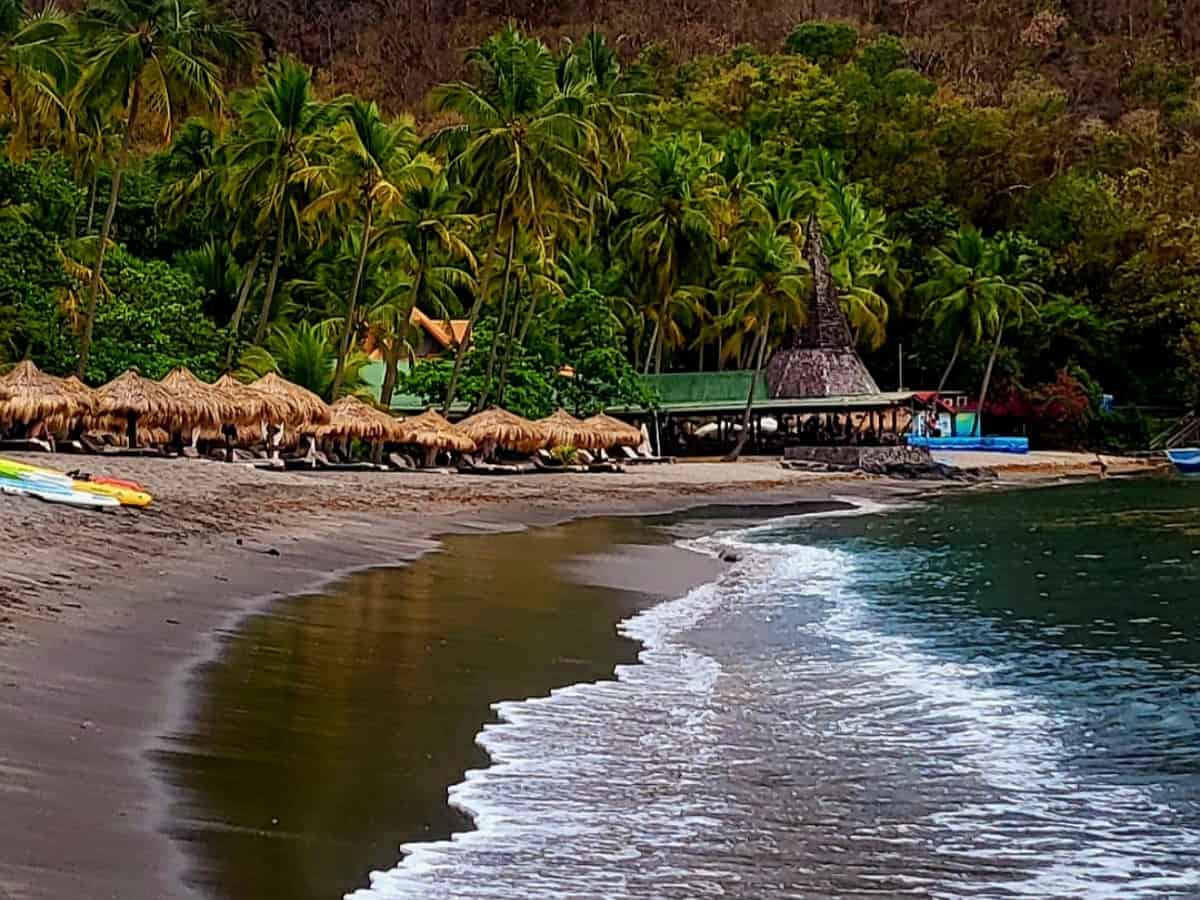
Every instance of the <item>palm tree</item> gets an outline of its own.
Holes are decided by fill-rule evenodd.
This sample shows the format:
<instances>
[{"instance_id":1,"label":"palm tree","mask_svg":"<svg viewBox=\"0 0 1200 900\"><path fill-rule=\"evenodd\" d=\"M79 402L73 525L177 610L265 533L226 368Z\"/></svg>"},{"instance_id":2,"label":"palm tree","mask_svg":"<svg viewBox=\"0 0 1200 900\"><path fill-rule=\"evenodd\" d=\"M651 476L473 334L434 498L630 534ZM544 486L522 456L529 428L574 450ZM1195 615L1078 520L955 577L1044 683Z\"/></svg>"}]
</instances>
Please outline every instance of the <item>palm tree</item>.
<instances>
[{"instance_id":1,"label":"palm tree","mask_svg":"<svg viewBox=\"0 0 1200 900\"><path fill-rule=\"evenodd\" d=\"M926 314L943 334L954 334L954 351L937 385L938 395L943 390L964 346L978 344L986 335L998 332L1007 286L1003 277L997 272L995 251L976 229L968 227L959 230L945 247L933 250L929 256L934 268L933 276L916 288L917 296L927 303Z\"/></svg>"},{"instance_id":2,"label":"palm tree","mask_svg":"<svg viewBox=\"0 0 1200 900\"><path fill-rule=\"evenodd\" d=\"M379 226L379 241L402 248L408 258L406 264L412 283L411 305L429 314L449 320L450 310L459 306L460 296L472 295L476 288L473 276L477 269L477 261L463 234L478 226L478 217L461 211L462 194L451 189L443 173L430 182L418 185L405 192L403 201L387 222Z\"/></svg>"},{"instance_id":3,"label":"palm tree","mask_svg":"<svg viewBox=\"0 0 1200 900\"><path fill-rule=\"evenodd\" d=\"M1034 301L1043 296L1044 292L1040 285L1032 280L1032 273L1035 263L1033 258L1026 250L1025 241L1015 236L1010 235L999 238L993 245L993 257L995 269L1004 284L998 295L1000 311L992 347L981 386L973 429L973 435L982 435L982 417L987 394L1006 324L1013 322L1021 324L1027 311L1038 314Z\"/></svg>"},{"instance_id":4,"label":"palm tree","mask_svg":"<svg viewBox=\"0 0 1200 900\"><path fill-rule=\"evenodd\" d=\"M824 243L843 309L856 340L866 344L871 350L876 349L885 341L890 307L879 289L886 289L895 294L900 291L892 249L893 243L885 231L885 218L882 212L868 208L862 198L861 188L827 181L822 211L825 222Z\"/></svg>"},{"instance_id":5,"label":"palm tree","mask_svg":"<svg viewBox=\"0 0 1200 900\"><path fill-rule=\"evenodd\" d=\"M407 356L410 367L415 364L415 349L416 329L411 323L412 308L411 297L412 285L406 276L397 276L383 291L380 296L366 312L369 345L380 351L385 365L384 377L381 385L380 404L389 409L397 383L399 363L402 357Z\"/></svg>"},{"instance_id":6,"label":"palm tree","mask_svg":"<svg viewBox=\"0 0 1200 900\"><path fill-rule=\"evenodd\" d=\"M548 257L539 243L527 248L514 263L514 301L508 324L507 335L504 342L504 350L495 384L496 402L502 403L509 370L516 349L523 345L543 300L561 299L564 295L558 281L558 272L552 258ZM490 366L480 398L476 402L476 408L483 408L492 388ZM521 301L524 296L528 298L523 311ZM493 349L497 342L494 338Z\"/></svg>"},{"instance_id":7,"label":"palm tree","mask_svg":"<svg viewBox=\"0 0 1200 900\"><path fill-rule=\"evenodd\" d=\"M241 359L240 374L244 377L259 377L270 372L277 372L287 379L326 399L330 399L336 350L328 324L300 322L295 324L285 323L274 328L265 344L248 347ZM347 387L356 390L361 386L357 374L359 367L355 367L351 376L346 379Z\"/></svg>"},{"instance_id":8,"label":"palm tree","mask_svg":"<svg viewBox=\"0 0 1200 900\"><path fill-rule=\"evenodd\" d=\"M144 112L155 118L164 142L169 140L177 118L185 108L218 109L224 102L219 70L222 63L244 61L252 54L253 43L242 25L200 0L94 0L78 18L78 29L86 50L85 67L72 97L75 109L120 109L121 143L112 168L109 200L101 231L81 336L77 376L84 377L90 352L104 259L109 242L121 185L135 131Z\"/></svg>"},{"instance_id":9,"label":"palm tree","mask_svg":"<svg viewBox=\"0 0 1200 900\"><path fill-rule=\"evenodd\" d=\"M468 315L469 329L473 329L482 308L501 237L515 227L543 236L587 214L579 196L584 186L598 181L591 153L597 141L595 128L586 118L581 88L559 89L554 58L542 42L525 37L511 25L469 55L476 72L475 83L458 82L437 87L433 95L438 110L455 113L462 121L442 128L430 137L431 146L445 148L451 155L451 170L491 213L491 236L482 260L481 286ZM446 394L445 411L452 405L467 350L467 340L459 345Z\"/></svg>"},{"instance_id":10,"label":"palm tree","mask_svg":"<svg viewBox=\"0 0 1200 900\"><path fill-rule=\"evenodd\" d=\"M69 81L72 67L66 45L70 30L70 20L52 4L33 14L26 13L20 0L0 0L0 122L7 120L8 154L16 160L23 157L38 126L56 120L65 109L61 93Z\"/></svg>"},{"instance_id":11,"label":"palm tree","mask_svg":"<svg viewBox=\"0 0 1200 900\"><path fill-rule=\"evenodd\" d=\"M358 222L361 230L358 261L346 306L346 314L340 339L332 388L334 399L338 396L343 381L346 357L350 350L360 290L376 223L403 205L407 191L432 182L437 172L437 163L428 154L417 152L417 139L411 117L389 123L384 120L376 104L352 98L343 102L341 116L328 137L329 146L324 155L327 161L302 170L297 177L314 185L319 192L304 211L305 219L348 219Z\"/></svg>"},{"instance_id":12,"label":"palm tree","mask_svg":"<svg viewBox=\"0 0 1200 900\"><path fill-rule=\"evenodd\" d=\"M210 240L199 246L179 253L175 259L175 266L190 274L203 293L205 309L218 321L224 321L235 305L241 278L241 270L228 243L222 240Z\"/></svg>"},{"instance_id":13,"label":"palm tree","mask_svg":"<svg viewBox=\"0 0 1200 900\"><path fill-rule=\"evenodd\" d=\"M232 209L247 209L248 229L259 236L260 243L249 269L253 269L268 237L273 241L272 258L254 341L261 344L269 327L283 254L288 243L299 235L302 226L300 212L305 204L304 186L296 176L310 165L311 138L330 122L330 110L315 99L310 69L289 57L269 66L263 80L249 91L235 98L234 106L240 117L239 127L232 133L226 152L228 173L223 186L226 202ZM241 297L231 325L231 341L236 344L245 298ZM243 282L243 290L248 291L248 279Z\"/></svg>"},{"instance_id":14,"label":"palm tree","mask_svg":"<svg viewBox=\"0 0 1200 900\"><path fill-rule=\"evenodd\" d=\"M618 235L618 246L627 249L634 262L634 274L639 280L648 318L655 322L644 369L648 372L653 361L656 372L661 372L663 345L677 340L677 314L693 307L681 286L686 273L705 274L711 260L716 234L714 216L721 204L720 178L713 170L720 156L694 134L654 142L648 149L627 185L616 193L614 200L630 214Z\"/></svg>"},{"instance_id":15,"label":"palm tree","mask_svg":"<svg viewBox=\"0 0 1200 900\"><path fill-rule=\"evenodd\" d=\"M753 335L755 361L738 441L725 460L737 461L748 439L753 406L754 392L770 352L781 337L804 319L808 280L801 252L795 243L768 225L759 227L742 235L732 264L723 275L718 290L730 299L730 307L726 318L739 324L744 333Z\"/></svg>"}]
</instances>

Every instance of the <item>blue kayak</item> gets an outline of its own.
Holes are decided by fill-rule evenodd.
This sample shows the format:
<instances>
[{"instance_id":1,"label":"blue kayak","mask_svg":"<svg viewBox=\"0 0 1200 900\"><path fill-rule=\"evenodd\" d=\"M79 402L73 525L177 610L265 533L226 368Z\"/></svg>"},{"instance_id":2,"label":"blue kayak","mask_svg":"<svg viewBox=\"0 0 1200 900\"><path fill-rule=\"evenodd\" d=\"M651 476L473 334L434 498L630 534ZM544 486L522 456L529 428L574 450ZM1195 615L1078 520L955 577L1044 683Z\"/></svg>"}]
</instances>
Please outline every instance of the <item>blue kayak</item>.
<instances>
[{"instance_id":1,"label":"blue kayak","mask_svg":"<svg viewBox=\"0 0 1200 900\"><path fill-rule=\"evenodd\" d=\"M1192 448L1182 448L1167 451L1168 457L1179 472L1186 474L1200 474L1200 449Z\"/></svg>"}]
</instances>

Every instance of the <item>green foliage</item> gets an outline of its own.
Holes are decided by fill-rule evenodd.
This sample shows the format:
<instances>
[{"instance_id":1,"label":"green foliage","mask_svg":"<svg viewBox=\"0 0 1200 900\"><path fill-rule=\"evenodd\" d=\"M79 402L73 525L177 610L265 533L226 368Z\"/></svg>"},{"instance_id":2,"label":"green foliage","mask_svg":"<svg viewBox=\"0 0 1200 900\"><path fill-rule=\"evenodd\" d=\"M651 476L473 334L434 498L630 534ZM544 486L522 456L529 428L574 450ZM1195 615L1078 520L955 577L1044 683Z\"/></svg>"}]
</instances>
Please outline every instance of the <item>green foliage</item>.
<instances>
[{"instance_id":1,"label":"green foliage","mask_svg":"<svg viewBox=\"0 0 1200 900\"><path fill-rule=\"evenodd\" d=\"M858 56L857 65L877 84L900 69L905 68L908 60L908 53L900 39L893 35L883 34L864 47Z\"/></svg>"},{"instance_id":2,"label":"green foliage","mask_svg":"<svg viewBox=\"0 0 1200 900\"><path fill-rule=\"evenodd\" d=\"M800 55L819 65L828 65L847 61L853 53L858 41L858 31L851 25L838 22L811 21L800 24L785 40L785 50L789 53Z\"/></svg>"},{"instance_id":3,"label":"green foliage","mask_svg":"<svg viewBox=\"0 0 1200 900\"><path fill-rule=\"evenodd\" d=\"M987 74L988 33L973 33L969 66L958 48L820 21L800 24L777 53L750 44L676 64L666 45L647 45L630 65L597 29L551 46L509 25L469 52L469 80L439 85L429 98L427 132L368 97L323 98L313 85L327 76L284 56L258 71L244 28L200 0L97 0L74 17L0 2L0 128L8 144L0 166L0 356L7 362L29 354L47 370L65 374L95 332L92 381L134 364L151 376L182 362L209 376L232 364L251 320L258 328L244 362L333 394L342 359L347 390L354 390L361 349L385 361L390 391L399 365L420 343L409 314L474 322L473 339L451 360L416 364L404 388L440 401L455 393L475 404L498 402L530 415L650 403L637 372L757 366L802 318L808 280L799 256L810 214L817 214L846 319L883 384L903 347L908 385L998 386L997 394L1052 406L1098 386L1124 401L1168 405L1200 401L1200 108L1189 62L1131 38L1111 58L1119 97L1074 90L1030 65ZM1024 62L1080 56L1079 34L1046 12L1022 37ZM1136 421L1102 416L1056 430L1056 442L1136 439ZM107 197L119 179L114 222L106 226ZM244 87L226 103L225 77ZM1096 100L1103 118L1080 108Z\"/></svg>"},{"instance_id":4,"label":"green foliage","mask_svg":"<svg viewBox=\"0 0 1200 900\"><path fill-rule=\"evenodd\" d=\"M556 464L564 466L570 466L576 463L578 455L577 449L573 447L561 447L553 447L549 452Z\"/></svg>"},{"instance_id":5,"label":"green foliage","mask_svg":"<svg viewBox=\"0 0 1200 900\"><path fill-rule=\"evenodd\" d=\"M83 193L73 182L64 160L59 156L42 153L26 163L18 164L0 156L0 216L22 218L41 230L53 234L66 235L83 202Z\"/></svg>"},{"instance_id":6,"label":"green foliage","mask_svg":"<svg viewBox=\"0 0 1200 900\"><path fill-rule=\"evenodd\" d=\"M57 254L57 246L53 239L22 219L0 217L0 362L15 362L29 355L53 373L63 373L69 369L75 354L74 340L57 301L58 292L67 287L68 280Z\"/></svg>"},{"instance_id":7,"label":"green foliage","mask_svg":"<svg viewBox=\"0 0 1200 900\"><path fill-rule=\"evenodd\" d=\"M273 329L265 346L255 346L247 349L240 361L240 375L246 378L255 378L274 372L330 401L337 355L336 345L328 326L302 322L297 324L282 324ZM366 360L363 354L354 354L348 366L344 385L345 393L354 393L363 386L358 374Z\"/></svg>"},{"instance_id":8,"label":"green foliage","mask_svg":"<svg viewBox=\"0 0 1200 900\"><path fill-rule=\"evenodd\" d=\"M90 384L106 381L134 366L146 377L161 378L176 366L187 366L200 377L211 380L220 374L220 355L224 345L224 336L204 314L201 291L185 273L159 260L144 261L118 249L110 252L105 278L109 293L100 300L97 317L96 338L87 374Z\"/></svg>"}]
</instances>

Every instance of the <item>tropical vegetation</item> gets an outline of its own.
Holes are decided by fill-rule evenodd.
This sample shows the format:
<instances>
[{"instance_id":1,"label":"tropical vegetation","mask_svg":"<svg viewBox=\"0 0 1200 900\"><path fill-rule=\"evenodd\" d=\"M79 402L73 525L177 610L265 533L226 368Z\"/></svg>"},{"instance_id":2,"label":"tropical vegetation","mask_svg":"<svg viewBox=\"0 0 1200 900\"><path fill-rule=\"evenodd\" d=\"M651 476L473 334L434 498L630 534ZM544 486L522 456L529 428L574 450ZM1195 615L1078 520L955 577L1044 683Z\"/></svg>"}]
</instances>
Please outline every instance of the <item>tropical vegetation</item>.
<instances>
[{"instance_id":1,"label":"tropical vegetation","mask_svg":"<svg viewBox=\"0 0 1200 900\"><path fill-rule=\"evenodd\" d=\"M91 0L73 15L0 0L0 363L31 357L47 371L105 381L131 365L153 377L185 364L202 376L275 370L331 398L358 389L368 352L384 363L383 402L404 391L447 409L501 404L531 415L654 402L642 374L738 368L758 371L804 319L810 280L803 254L808 219L815 216L853 338L880 384L969 391L988 415L1079 407L1053 398L1086 396L1094 420L1101 391L1124 403L1166 408L1200 401L1200 241L1193 201L1200 191L1200 90L1193 70L1148 56L1130 59L1111 117L1084 108L1034 61L1013 64L999 90L930 63L927 44L876 29L813 20L718 54L672 55L653 43L636 50L596 28L548 43L513 25L498 28L465 56L459 74L415 98L396 88L361 96L329 90L327 75L286 54L263 66L254 32L204 0ZM467 319L472 336L439 359L418 361L413 309L434 320ZM1029 40L1060 39L1046 18ZM1077 432L1048 427L1058 440L1083 440ZM1120 441L1112 421L1091 431Z\"/></svg>"}]
</instances>

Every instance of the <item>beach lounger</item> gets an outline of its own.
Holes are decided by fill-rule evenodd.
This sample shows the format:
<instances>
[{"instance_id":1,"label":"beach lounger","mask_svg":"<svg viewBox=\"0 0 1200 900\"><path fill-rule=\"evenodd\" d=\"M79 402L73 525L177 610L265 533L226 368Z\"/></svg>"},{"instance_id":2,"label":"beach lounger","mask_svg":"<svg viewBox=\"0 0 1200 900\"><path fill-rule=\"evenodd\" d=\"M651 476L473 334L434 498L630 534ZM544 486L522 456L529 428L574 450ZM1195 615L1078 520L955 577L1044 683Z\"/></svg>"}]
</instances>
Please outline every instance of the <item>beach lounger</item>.
<instances>
[{"instance_id":1,"label":"beach lounger","mask_svg":"<svg viewBox=\"0 0 1200 900\"><path fill-rule=\"evenodd\" d=\"M465 455L459 462L458 471L463 474L484 475L520 475L527 473L520 468L512 465L482 462Z\"/></svg>"},{"instance_id":2,"label":"beach lounger","mask_svg":"<svg viewBox=\"0 0 1200 900\"><path fill-rule=\"evenodd\" d=\"M38 452L53 453L54 449L49 441L33 438L24 438L20 439L12 439L0 440L0 451L23 452Z\"/></svg>"},{"instance_id":3,"label":"beach lounger","mask_svg":"<svg viewBox=\"0 0 1200 900\"><path fill-rule=\"evenodd\" d=\"M670 457L654 456L638 451L626 446L619 446L615 450L622 462L632 465L663 464L673 464L675 461L674 457Z\"/></svg>"}]
</instances>

